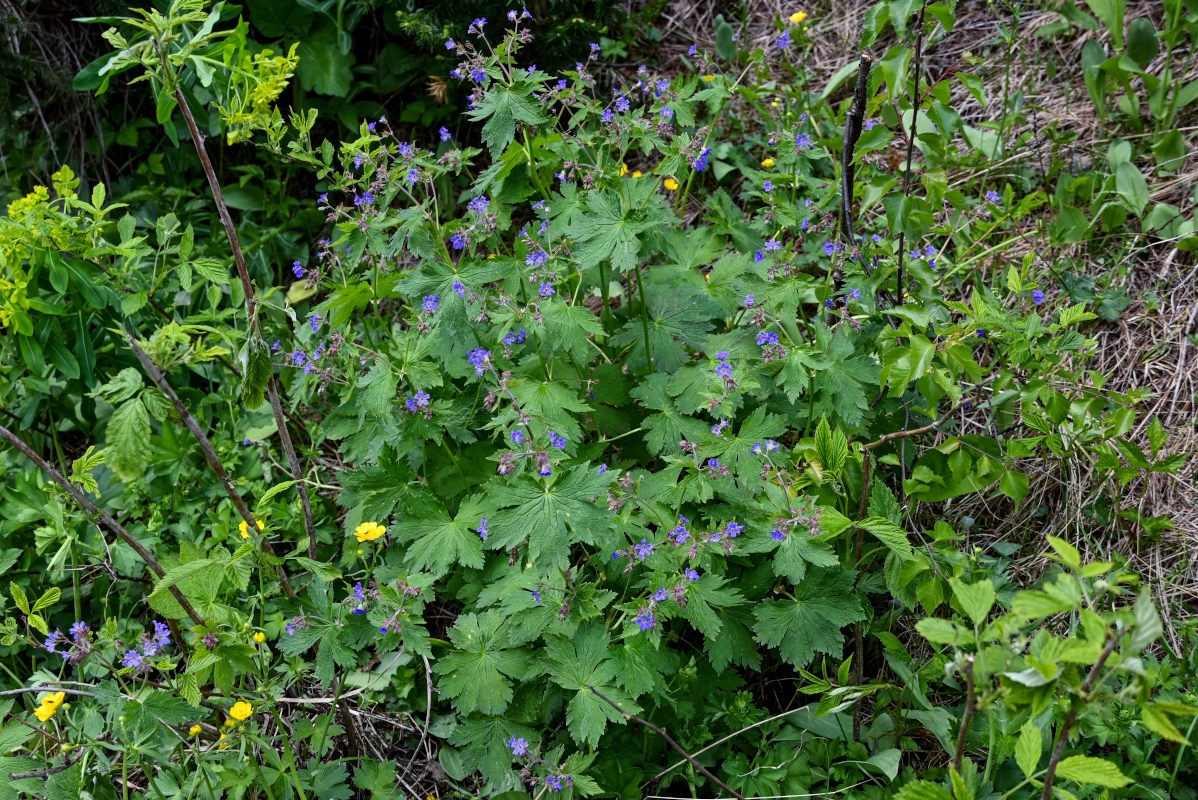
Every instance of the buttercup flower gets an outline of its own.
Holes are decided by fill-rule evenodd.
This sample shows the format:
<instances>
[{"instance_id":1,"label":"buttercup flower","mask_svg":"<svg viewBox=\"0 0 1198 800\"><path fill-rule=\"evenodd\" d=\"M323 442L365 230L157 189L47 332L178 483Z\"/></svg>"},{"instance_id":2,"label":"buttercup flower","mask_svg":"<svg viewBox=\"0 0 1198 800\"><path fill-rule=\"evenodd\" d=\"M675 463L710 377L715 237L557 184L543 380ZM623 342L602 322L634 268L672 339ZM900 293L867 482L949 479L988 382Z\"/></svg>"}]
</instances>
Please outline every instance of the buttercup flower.
<instances>
[{"instance_id":1,"label":"buttercup flower","mask_svg":"<svg viewBox=\"0 0 1198 800\"><path fill-rule=\"evenodd\" d=\"M386 528L375 522L364 522L355 529L354 533L359 543L375 540L386 534Z\"/></svg>"},{"instance_id":2,"label":"buttercup flower","mask_svg":"<svg viewBox=\"0 0 1198 800\"><path fill-rule=\"evenodd\" d=\"M805 12L797 12L790 15L789 18L790 23L794 24L798 24L802 22L807 18L808 14Z\"/></svg>"},{"instance_id":3,"label":"buttercup flower","mask_svg":"<svg viewBox=\"0 0 1198 800\"><path fill-rule=\"evenodd\" d=\"M192 736L195 736L201 733L202 729L200 725L196 724L189 728L188 734Z\"/></svg>"},{"instance_id":4,"label":"buttercup flower","mask_svg":"<svg viewBox=\"0 0 1198 800\"><path fill-rule=\"evenodd\" d=\"M229 710L230 717L238 721L244 721L250 717L253 711L252 705L245 701L238 701Z\"/></svg>"},{"instance_id":5,"label":"buttercup flower","mask_svg":"<svg viewBox=\"0 0 1198 800\"><path fill-rule=\"evenodd\" d=\"M39 708L35 709L35 715L40 721L44 722L53 717L65 699L65 693L60 691L48 694L42 698Z\"/></svg>"},{"instance_id":6,"label":"buttercup flower","mask_svg":"<svg viewBox=\"0 0 1198 800\"><path fill-rule=\"evenodd\" d=\"M768 157L761 162L761 166L764 168L772 168L776 163L774 159Z\"/></svg>"},{"instance_id":7,"label":"buttercup flower","mask_svg":"<svg viewBox=\"0 0 1198 800\"><path fill-rule=\"evenodd\" d=\"M679 184L674 178L670 177L663 182L663 186L670 191L674 191L679 188Z\"/></svg>"},{"instance_id":8,"label":"buttercup flower","mask_svg":"<svg viewBox=\"0 0 1198 800\"><path fill-rule=\"evenodd\" d=\"M254 633L252 638L255 642L260 644L265 642L266 637L264 632L259 631Z\"/></svg>"},{"instance_id":9,"label":"buttercup flower","mask_svg":"<svg viewBox=\"0 0 1198 800\"><path fill-rule=\"evenodd\" d=\"M245 520L242 520L239 524L239 532L241 537L246 539L250 538L248 530L248 526ZM258 519L257 524L259 530L264 529L264 522Z\"/></svg>"}]
</instances>

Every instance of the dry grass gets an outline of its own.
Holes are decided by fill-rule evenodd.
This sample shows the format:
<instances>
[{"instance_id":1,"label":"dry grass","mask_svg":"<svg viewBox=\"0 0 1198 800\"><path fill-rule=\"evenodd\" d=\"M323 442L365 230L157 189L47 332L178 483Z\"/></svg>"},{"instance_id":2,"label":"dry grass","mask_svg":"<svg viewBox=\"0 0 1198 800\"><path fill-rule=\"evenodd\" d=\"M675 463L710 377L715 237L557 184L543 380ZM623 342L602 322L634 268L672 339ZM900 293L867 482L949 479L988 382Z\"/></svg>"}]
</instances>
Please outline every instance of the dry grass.
<instances>
[{"instance_id":1,"label":"dry grass","mask_svg":"<svg viewBox=\"0 0 1198 800\"><path fill-rule=\"evenodd\" d=\"M983 60L967 69L983 78L988 104L984 107L954 80L953 107L971 125L1000 116L1005 96L1023 95L1027 121L1006 131L1007 157L979 172L957 172L949 180L957 184L1043 174L1055 164L1074 175L1104 163L1110 142L1118 135L1130 140L1153 135L1121 129L1099 117L1085 89L1079 64L1084 35L1036 36L1036 32L1059 17L1044 4L1021 11L1009 54L1000 34L1017 20L1010 6L972 1L959 4L954 31L934 33L926 54L924 73L935 79L962 67L968 55ZM1107 375L1106 391L1121 392L1147 387L1153 395L1141 406L1131 436L1147 451L1145 430L1152 416L1158 416L1170 435L1166 453L1193 453L1198 446L1195 418L1197 346L1188 338L1198 333L1198 296L1194 255L1177 250L1175 243L1136 231L1134 221L1124 229L1067 247L1044 248L1031 233L1001 256L1011 259L1041 245L1040 264L1058 273L1063 269L1091 276L1098 286L1121 287L1133 301L1116 323L1095 322L1084 332L1097 340L1097 355L1083 366ZM1138 479L1122 490L1123 502L1146 516L1169 515L1176 527L1153 540L1138 526L1121 521L1103 526L1083 511L1103 485L1083 456L1030 464L1031 493L1019 510L1003 498L976 496L913 511L920 516L975 517L989 526L970 531L971 545L1006 540L1033 544L1016 568L1031 579L1044 570L1043 533L1063 534L1090 559L1107 560L1119 553L1141 574L1166 613L1170 646L1179 649L1178 625L1198 615L1198 493L1193 460L1176 476L1158 474ZM844 65L855 59L869 0L823 0L810 6L766 0L734 4L715 0L675 0L655 23L666 34L657 53L663 72L682 70L681 57L692 43L715 51L714 15L722 13L740 29L742 43L768 47L779 33L777 22L797 10L808 11L814 50L804 63L814 87L822 87ZM1148 159L1138 162L1149 183L1151 202L1171 203L1192 216L1198 177L1198 159L1193 150L1178 170L1161 173ZM1171 68L1184 82L1198 78L1193 51L1173 52ZM1155 2L1130 2L1125 19L1147 16L1161 29L1162 4ZM876 59L897 43L891 31L869 49ZM1198 129L1198 116L1192 106L1176 127L1187 133ZM1067 144L1054 144L1044 134L1048 128L1075 135ZM979 418L962 418L960 428L985 433L987 424ZM1106 30L1087 31L1112 52ZM1062 286L1045 287L1050 303L1062 294ZM1002 262L980 265L982 281ZM1163 52L1147 69L1158 74L1165 59ZM1160 299L1154 309L1145 301L1150 292ZM1020 149L1012 147L1020 136L1031 135ZM850 87L845 85L833 99L844 100Z\"/></svg>"}]
</instances>

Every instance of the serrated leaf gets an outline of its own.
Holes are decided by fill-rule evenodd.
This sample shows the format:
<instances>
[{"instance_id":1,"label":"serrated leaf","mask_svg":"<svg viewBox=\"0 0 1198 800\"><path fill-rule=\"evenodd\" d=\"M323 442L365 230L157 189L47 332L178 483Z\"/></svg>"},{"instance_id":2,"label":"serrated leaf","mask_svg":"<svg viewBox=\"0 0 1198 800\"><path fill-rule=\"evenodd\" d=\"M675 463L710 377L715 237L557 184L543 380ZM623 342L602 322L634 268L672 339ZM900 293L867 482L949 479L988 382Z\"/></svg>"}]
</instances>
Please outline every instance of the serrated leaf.
<instances>
[{"instance_id":1,"label":"serrated leaf","mask_svg":"<svg viewBox=\"0 0 1198 800\"><path fill-rule=\"evenodd\" d=\"M1036 771L1041 757L1043 745L1041 732L1039 728L1033 721L1029 720L1022 727L1015 748L1015 757L1018 765L1026 778L1030 778Z\"/></svg>"},{"instance_id":2,"label":"serrated leaf","mask_svg":"<svg viewBox=\"0 0 1198 800\"><path fill-rule=\"evenodd\" d=\"M259 498L256 505L256 510L261 511L271 499L292 486L296 485L300 481L294 480L287 480L274 485Z\"/></svg>"},{"instance_id":3,"label":"serrated leaf","mask_svg":"<svg viewBox=\"0 0 1198 800\"><path fill-rule=\"evenodd\" d=\"M1077 570L1081 564L1081 559L1079 551L1073 546L1064 540L1054 536L1049 535L1045 537L1049 544L1058 555L1060 562L1071 569Z\"/></svg>"},{"instance_id":4,"label":"serrated leaf","mask_svg":"<svg viewBox=\"0 0 1198 800\"><path fill-rule=\"evenodd\" d=\"M148 411L140 398L133 398L119 405L110 418L106 429L107 449L111 454L108 461L121 480L127 482L141 478L145 467L151 456L151 429Z\"/></svg>"},{"instance_id":5,"label":"serrated leaf","mask_svg":"<svg viewBox=\"0 0 1198 800\"><path fill-rule=\"evenodd\" d=\"M909 542L907 532L889 520L881 517L869 517L859 523L860 527L872 534L904 561L910 561L915 559L915 553Z\"/></svg>"},{"instance_id":6,"label":"serrated leaf","mask_svg":"<svg viewBox=\"0 0 1198 800\"><path fill-rule=\"evenodd\" d=\"M797 668L806 667L817 652L839 655L844 643L843 627L866 617L853 588L852 572L821 571L809 575L802 585L795 588L794 599L767 600L755 610L756 623L753 629L758 641L771 647L777 647L783 659Z\"/></svg>"},{"instance_id":7,"label":"serrated leaf","mask_svg":"<svg viewBox=\"0 0 1198 800\"><path fill-rule=\"evenodd\" d=\"M1056 775L1079 783L1090 784L1111 788L1120 788L1129 784L1133 781L1122 773L1118 766L1105 759L1080 755L1076 755L1063 759L1058 763Z\"/></svg>"},{"instance_id":8,"label":"serrated leaf","mask_svg":"<svg viewBox=\"0 0 1198 800\"><path fill-rule=\"evenodd\" d=\"M919 780L906 784L893 794L893 800L953 800L952 796L945 788L927 781Z\"/></svg>"},{"instance_id":9,"label":"serrated leaf","mask_svg":"<svg viewBox=\"0 0 1198 800\"><path fill-rule=\"evenodd\" d=\"M953 622L940 618L926 618L918 621L916 627L920 634L930 642L936 644L962 645L973 641L973 637L969 631Z\"/></svg>"},{"instance_id":10,"label":"serrated leaf","mask_svg":"<svg viewBox=\"0 0 1198 800\"><path fill-rule=\"evenodd\" d=\"M967 617L977 626L981 627L985 622L996 599L996 594L993 584L988 578L971 584L966 584L958 578L954 577L949 580L955 598Z\"/></svg>"},{"instance_id":11,"label":"serrated leaf","mask_svg":"<svg viewBox=\"0 0 1198 800\"><path fill-rule=\"evenodd\" d=\"M27 616L30 612L30 608L27 597L23 589L14 582L10 582L10 593L17 607Z\"/></svg>"},{"instance_id":12,"label":"serrated leaf","mask_svg":"<svg viewBox=\"0 0 1198 800\"><path fill-rule=\"evenodd\" d=\"M1153 704L1143 706L1141 716L1145 727L1165 739L1188 746L1191 744L1186 736L1182 734L1165 711Z\"/></svg>"},{"instance_id":13,"label":"serrated leaf","mask_svg":"<svg viewBox=\"0 0 1198 800\"><path fill-rule=\"evenodd\" d=\"M440 676L439 687L441 694L454 701L454 705L462 714L477 710L489 714L501 714L507 707L513 694L510 678L522 676L527 658L522 651L507 649L509 642L503 615L492 611L481 615L467 614L459 616L448 634L456 649L436 662L433 670Z\"/></svg>"},{"instance_id":14,"label":"serrated leaf","mask_svg":"<svg viewBox=\"0 0 1198 800\"><path fill-rule=\"evenodd\" d=\"M579 629L572 638L552 637L547 643L545 668L551 679L561 687L577 692L567 706L567 725L575 742L597 744L608 721L623 722L623 717L590 690L591 685L629 713L637 713L640 709L625 692L614 685L615 665L608 657L609 638L603 627L597 624L589 624Z\"/></svg>"}]
</instances>

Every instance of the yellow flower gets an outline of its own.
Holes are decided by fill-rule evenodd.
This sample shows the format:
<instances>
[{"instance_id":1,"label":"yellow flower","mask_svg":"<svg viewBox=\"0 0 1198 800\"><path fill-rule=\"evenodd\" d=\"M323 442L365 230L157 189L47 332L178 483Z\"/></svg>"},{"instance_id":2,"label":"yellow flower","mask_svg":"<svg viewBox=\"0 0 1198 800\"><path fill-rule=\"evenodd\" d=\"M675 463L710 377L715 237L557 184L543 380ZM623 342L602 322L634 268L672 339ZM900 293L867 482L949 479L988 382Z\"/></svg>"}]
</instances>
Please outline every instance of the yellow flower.
<instances>
[{"instance_id":1,"label":"yellow flower","mask_svg":"<svg viewBox=\"0 0 1198 800\"><path fill-rule=\"evenodd\" d=\"M619 175L621 176L627 175L629 171L626 164L622 162Z\"/></svg>"},{"instance_id":2,"label":"yellow flower","mask_svg":"<svg viewBox=\"0 0 1198 800\"><path fill-rule=\"evenodd\" d=\"M248 526L245 520L242 520L239 524L239 531L242 538L249 538ZM264 528L264 522L258 520L257 524L260 531Z\"/></svg>"},{"instance_id":3,"label":"yellow flower","mask_svg":"<svg viewBox=\"0 0 1198 800\"><path fill-rule=\"evenodd\" d=\"M35 709L35 715L40 721L44 722L52 718L65 699L65 692L59 692L51 693L42 698L39 708Z\"/></svg>"},{"instance_id":4,"label":"yellow flower","mask_svg":"<svg viewBox=\"0 0 1198 800\"><path fill-rule=\"evenodd\" d=\"M354 533L359 542L371 541L381 537L386 534L386 528L380 525L376 522L364 522L355 529Z\"/></svg>"},{"instance_id":5,"label":"yellow flower","mask_svg":"<svg viewBox=\"0 0 1198 800\"><path fill-rule=\"evenodd\" d=\"M702 80L706 82L710 82L715 79L716 75L704 75L703 77L702 75Z\"/></svg>"},{"instance_id":6,"label":"yellow flower","mask_svg":"<svg viewBox=\"0 0 1198 800\"><path fill-rule=\"evenodd\" d=\"M257 643L264 643L266 638L265 633L260 631L253 634L253 640Z\"/></svg>"},{"instance_id":7,"label":"yellow flower","mask_svg":"<svg viewBox=\"0 0 1198 800\"><path fill-rule=\"evenodd\" d=\"M188 732L190 736L195 736L200 734L202 730L201 725L196 724L191 726Z\"/></svg>"},{"instance_id":8,"label":"yellow flower","mask_svg":"<svg viewBox=\"0 0 1198 800\"><path fill-rule=\"evenodd\" d=\"M227 727L233 727L237 724L237 720L230 717L226 719L224 725Z\"/></svg>"},{"instance_id":9,"label":"yellow flower","mask_svg":"<svg viewBox=\"0 0 1198 800\"><path fill-rule=\"evenodd\" d=\"M230 716L238 721L243 721L249 718L252 714L253 708L250 703L243 701L237 701L231 708L229 712Z\"/></svg>"},{"instance_id":10,"label":"yellow flower","mask_svg":"<svg viewBox=\"0 0 1198 800\"><path fill-rule=\"evenodd\" d=\"M637 178L642 177L642 172L638 170L633 172L632 175L633 178Z\"/></svg>"},{"instance_id":11,"label":"yellow flower","mask_svg":"<svg viewBox=\"0 0 1198 800\"><path fill-rule=\"evenodd\" d=\"M228 735L222 732L218 740L218 749L222 750L227 749L228 743L224 741Z\"/></svg>"},{"instance_id":12,"label":"yellow flower","mask_svg":"<svg viewBox=\"0 0 1198 800\"><path fill-rule=\"evenodd\" d=\"M495 258L495 254L491 253L492 254L488 254L488 260L494 259Z\"/></svg>"},{"instance_id":13,"label":"yellow flower","mask_svg":"<svg viewBox=\"0 0 1198 800\"><path fill-rule=\"evenodd\" d=\"M664 180L663 184L666 189L670 191L676 191L679 187L679 183L673 178L671 177Z\"/></svg>"},{"instance_id":14,"label":"yellow flower","mask_svg":"<svg viewBox=\"0 0 1198 800\"><path fill-rule=\"evenodd\" d=\"M789 16L789 21L793 24L798 24L807 18L808 14L805 12L797 12Z\"/></svg>"},{"instance_id":15,"label":"yellow flower","mask_svg":"<svg viewBox=\"0 0 1198 800\"><path fill-rule=\"evenodd\" d=\"M768 169L774 167L776 163L774 159L768 157L761 162L761 166Z\"/></svg>"}]
</instances>

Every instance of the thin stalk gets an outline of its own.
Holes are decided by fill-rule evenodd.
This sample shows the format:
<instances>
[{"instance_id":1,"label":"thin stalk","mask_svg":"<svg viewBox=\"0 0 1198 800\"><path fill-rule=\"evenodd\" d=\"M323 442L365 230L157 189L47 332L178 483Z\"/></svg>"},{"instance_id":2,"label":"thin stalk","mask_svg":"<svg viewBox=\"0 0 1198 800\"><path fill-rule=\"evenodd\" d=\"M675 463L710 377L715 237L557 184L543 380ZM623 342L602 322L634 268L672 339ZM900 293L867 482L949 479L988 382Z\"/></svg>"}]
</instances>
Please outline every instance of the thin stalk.
<instances>
[{"instance_id":1,"label":"thin stalk","mask_svg":"<svg viewBox=\"0 0 1198 800\"><path fill-rule=\"evenodd\" d=\"M183 115L202 166L222 224L229 242L242 287L249 332L261 334L257 313L257 302L237 231L233 224L217 175L204 144L205 138L198 128L192 112L166 56L157 40L154 44L164 71L172 83L176 100ZM316 538L307 487L302 479L303 473L293 445L285 416L279 403L273 401L272 406L280 439L305 510L305 522L309 543L310 556L315 559L315 546ZM275 378L272 372L267 384L268 392L275 392Z\"/></svg>"},{"instance_id":2,"label":"thin stalk","mask_svg":"<svg viewBox=\"0 0 1198 800\"><path fill-rule=\"evenodd\" d=\"M647 298L641 277L640 265L637 264L635 270L637 287L641 302L642 307L641 311L645 348L650 370L653 370L653 361L649 336L649 328Z\"/></svg>"},{"instance_id":3,"label":"thin stalk","mask_svg":"<svg viewBox=\"0 0 1198 800\"><path fill-rule=\"evenodd\" d=\"M1041 800L1050 800L1057 767L1063 755L1068 739L1068 734L1078 715L1079 706L1074 703L1061 727L1056 744L1044 775ZM1118 635L1112 635L1109 639L1105 648L1087 675L1078 693L1084 698L1090 691L1106 661L1113 652L1118 642Z\"/></svg>"},{"instance_id":4,"label":"thin stalk","mask_svg":"<svg viewBox=\"0 0 1198 800\"><path fill-rule=\"evenodd\" d=\"M262 549L271 557L277 556L266 537L259 536L255 518L247 505L232 483L227 471L217 455L210 441L199 425L195 418L182 402L163 374L139 345L134 336L128 335L127 339L134 353L154 382L167 397L187 428L198 442L207 461L228 495L246 523L248 531L261 540ZM277 572L282 590L290 597L294 597L295 593L283 569L279 565Z\"/></svg>"},{"instance_id":5,"label":"thin stalk","mask_svg":"<svg viewBox=\"0 0 1198 800\"><path fill-rule=\"evenodd\" d=\"M134 550L152 572L160 578L165 575L165 570L149 551L119 523L101 509L65 478L22 440L6 428L0 424L0 437L8 441L34 463L39 469L63 489L87 512L97 517L102 524L124 541ZM205 620L192 606L190 602L175 585L171 585L168 590L195 624L200 625ZM187 651L187 644L177 634L176 643L182 650Z\"/></svg>"},{"instance_id":6,"label":"thin stalk","mask_svg":"<svg viewBox=\"0 0 1198 800\"><path fill-rule=\"evenodd\" d=\"M964 669L966 677L966 705L961 718L953 761L953 767L959 775L961 770L968 728L976 709L975 685L974 680L974 655L967 655Z\"/></svg>"},{"instance_id":7,"label":"thin stalk","mask_svg":"<svg viewBox=\"0 0 1198 800\"><path fill-rule=\"evenodd\" d=\"M904 200L909 197L911 186L911 175L914 145L917 129L918 112L921 101L919 91L922 69L924 18L928 0L924 0L917 17L917 37L915 53L915 65L914 86L912 92L912 119L907 144L904 186ZM903 278L905 251L905 229L900 232L898 248L898 262L896 286L897 301L900 305L903 300Z\"/></svg>"}]
</instances>

